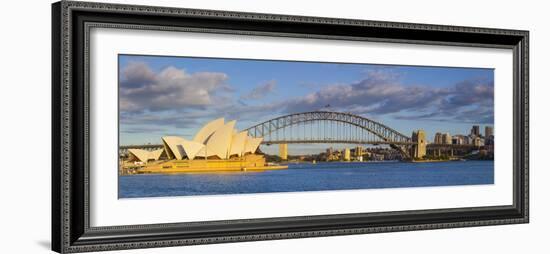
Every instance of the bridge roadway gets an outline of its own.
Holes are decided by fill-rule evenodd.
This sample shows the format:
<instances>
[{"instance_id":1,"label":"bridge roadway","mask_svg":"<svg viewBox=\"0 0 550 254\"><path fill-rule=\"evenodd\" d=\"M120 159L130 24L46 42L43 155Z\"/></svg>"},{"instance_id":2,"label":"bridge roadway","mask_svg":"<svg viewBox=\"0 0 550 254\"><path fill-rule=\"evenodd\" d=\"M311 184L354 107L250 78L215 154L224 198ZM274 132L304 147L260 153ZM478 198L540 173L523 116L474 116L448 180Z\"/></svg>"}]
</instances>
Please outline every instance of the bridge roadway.
<instances>
[{"instance_id":1,"label":"bridge roadway","mask_svg":"<svg viewBox=\"0 0 550 254\"><path fill-rule=\"evenodd\" d=\"M153 150L163 148L163 145L161 144L145 144L143 145L123 145L119 146L119 150L136 149Z\"/></svg>"},{"instance_id":2,"label":"bridge roadway","mask_svg":"<svg viewBox=\"0 0 550 254\"><path fill-rule=\"evenodd\" d=\"M336 144L345 144L368 145L386 145L390 144L403 145L411 145L415 143L407 142L395 142L391 143L387 142L360 141L347 140L294 140L290 141L265 141L261 143L265 145L286 144L317 144L321 143ZM440 149L445 150L453 149L456 150L471 150L478 149L479 146L468 144L437 144L431 143L427 145L427 149L430 150ZM158 149L163 148L163 144L144 144L142 145L123 145L119 146L119 152L126 153L128 149L135 149L154 150Z\"/></svg>"},{"instance_id":3,"label":"bridge roadway","mask_svg":"<svg viewBox=\"0 0 550 254\"><path fill-rule=\"evenodd\" d=\"M410 145L415 144L410 142L395 142L373 141L365 141L343 140L287 140L289 141L282 140L277 141L264 141L260 144L268 145L283 144L317 144L321 143L336 144L353 144L362 145L360 144L381 145L387 144L389 145L393 144L398 145ZM163 148L163 144L145 144L141 145L123 145L119 146L119 151L125 152L129 149L135 149L154 150Z\"/></svg>"},{"instance_id":4,"label":"bridge roadway","mask_svg":"<svg viewBox=\"0 0 550 254\"><path fill-rule=\"evenodd\" d=\"M274 141L270 140L261 142L266 145L279 144L318 144L322 143L331 144L355 144L359 145L363 144L378 145L412 145L415 143L409 142L404 142L382 141L373 141L351 140L335 140L313 139L307 139L301 140L276 140Z\"/></svg>"}]
</instances>

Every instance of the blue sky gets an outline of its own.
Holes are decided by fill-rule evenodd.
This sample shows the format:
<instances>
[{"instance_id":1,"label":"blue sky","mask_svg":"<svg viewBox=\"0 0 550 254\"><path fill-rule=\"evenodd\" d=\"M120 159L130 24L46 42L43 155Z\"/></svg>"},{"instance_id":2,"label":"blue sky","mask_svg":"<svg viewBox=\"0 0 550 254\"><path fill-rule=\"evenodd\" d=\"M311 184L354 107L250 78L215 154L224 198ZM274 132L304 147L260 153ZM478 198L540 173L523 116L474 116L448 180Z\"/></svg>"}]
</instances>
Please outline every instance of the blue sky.
<instances>
[{"instance_id":1,"label":"blue sky","mask_svg":"<svg viewBox=\"0 0 550 254\"><path fill-rule=\"evenodd\" d=\"M162 135L175 135L191 138L203 124L218 117L237 120L237 128L243 129L265 120L285 114L306 111L323 110L325 105L330 104L329 110L354 113L383 123L409 136L413 130L424 129L431 140L435 132L468 133L472 125L493 125L493 100L494 82L493 69L385 65L230 59L148 56L119 55L119 66L120 144L159 143ZM306 150L318 150L318 147L310 147Z\"/></svg>"}]
</instances>

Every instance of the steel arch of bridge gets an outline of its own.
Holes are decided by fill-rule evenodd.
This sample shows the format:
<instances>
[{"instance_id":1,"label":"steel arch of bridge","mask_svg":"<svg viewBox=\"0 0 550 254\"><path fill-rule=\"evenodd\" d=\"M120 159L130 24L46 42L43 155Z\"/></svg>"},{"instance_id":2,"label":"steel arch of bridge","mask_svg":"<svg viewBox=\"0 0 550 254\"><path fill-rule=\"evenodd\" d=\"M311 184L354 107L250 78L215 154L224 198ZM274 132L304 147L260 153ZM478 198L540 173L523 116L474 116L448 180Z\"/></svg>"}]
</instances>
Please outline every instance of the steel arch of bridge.
<instances>
[{"instance_id":1,"label":"steel arch of bridge","mask_svg":"<svg viewBox=\"0 0 550 254\"><path fill-rule=\"evenodd\" d=\"M385 125L361 116L355 115L348 113L324 111L316 111L312 112L306 112L291 114L278 117L261 123L244 130L251 136L268 138L270 134L287 127L304 123L310 123L318 121L329 121L345 123L365 130L375 135L380 140L361 140L356 137L356 139L337 140L331 139L301 139L299 140L283 138L284 139L268 139L263 141L264 144L291 143L343 143L366 144L388 144L395 148L397 147L404 152L407 150L405 146L412 145L413 143L410 137L404 135Z\"/></svg>"}]
</instances>

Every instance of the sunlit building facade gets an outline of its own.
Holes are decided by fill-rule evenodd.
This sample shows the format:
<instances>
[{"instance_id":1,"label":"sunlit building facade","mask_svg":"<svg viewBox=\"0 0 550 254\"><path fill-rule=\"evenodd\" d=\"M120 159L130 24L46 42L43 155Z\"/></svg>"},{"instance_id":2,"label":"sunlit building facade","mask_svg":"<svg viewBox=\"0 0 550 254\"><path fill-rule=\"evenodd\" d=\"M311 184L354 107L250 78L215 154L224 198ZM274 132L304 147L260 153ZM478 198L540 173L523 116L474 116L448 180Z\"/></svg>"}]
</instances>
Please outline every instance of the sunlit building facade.
<instances>
[{"instance_id":1,"label":"sunlit building facade","mask_svg":"<svg viewBox=\"0 0 550 254\"><path fill-rule=\"evenodd\" d=\"M139 149L129 149L128 151L130 160L145 162L158 160L164 152L166 156L169 160L184 160L213 159L226 160L231 158L240 157L250 154L255 154L263 139L248 136L246 131L238 132L235 128L236 121L230 121L226 123L223 118L219 118L208 123L200 129L192 140L177 136L165 136L161 138L163 146L163 148L155 151L150 151Z\"/></svg>"},{"instance_id":2,"label":"sunlit building facade","mask_svg":"<svg viewBox=\"0 0 550 254\"><path fill-rule=\"evenodd\" d=\"M154 161L159 160L164 151L164 149L158 149L153 151L149 151L141 149L128 149L128 161L131 162L139 162L146 163L150 161Z\"/></svg>"}]
</instances>

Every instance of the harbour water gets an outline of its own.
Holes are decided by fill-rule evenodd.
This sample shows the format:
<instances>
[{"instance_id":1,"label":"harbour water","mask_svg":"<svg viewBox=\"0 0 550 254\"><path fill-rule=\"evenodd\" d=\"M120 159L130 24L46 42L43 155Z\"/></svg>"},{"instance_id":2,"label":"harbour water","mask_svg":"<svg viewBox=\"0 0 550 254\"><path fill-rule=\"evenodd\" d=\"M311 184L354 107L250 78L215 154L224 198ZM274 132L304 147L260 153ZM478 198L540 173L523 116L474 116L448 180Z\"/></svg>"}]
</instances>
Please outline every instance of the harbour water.
<instances>
[{"instance_id":1,"label":"harbour water","mask_svg":"<svg viewBox=\"0 0 550 254\"><path fill-rule=\"evenodd\" d=\"M364 162L342 163L290 164L288 170L279 170L258 172L219 173L213 174L127 175L119 177L119 198L152 197L204 195L286 192L340 190L384 188L467 185L494 184L494 161L450 161L445 162L408 163L404 162Z\"/></svg>"}]
</instances>

